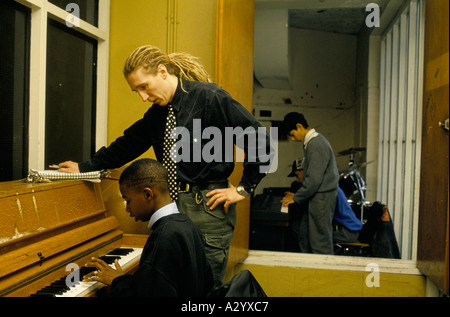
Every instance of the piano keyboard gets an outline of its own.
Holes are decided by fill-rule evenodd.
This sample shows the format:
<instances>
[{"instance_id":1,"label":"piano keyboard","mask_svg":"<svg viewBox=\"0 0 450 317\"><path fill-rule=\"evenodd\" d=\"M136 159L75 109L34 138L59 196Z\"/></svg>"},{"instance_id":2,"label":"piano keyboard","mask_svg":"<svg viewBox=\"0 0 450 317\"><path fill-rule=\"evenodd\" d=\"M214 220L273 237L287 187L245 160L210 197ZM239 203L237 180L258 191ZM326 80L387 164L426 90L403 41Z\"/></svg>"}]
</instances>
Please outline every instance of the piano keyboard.
<instances>
[{"instance_id":1,"label":"piano keyboard","mask_svg":"<svg viewBox=\"0 0 450 317\"><path fill-rule=\"evenodd\" d=\"M88 267L81 267L79 270L79 276L80 280L74 287L68 287L66 281L66 276L43 288L34 294L30 297L82 297L104 286L105 285L97 281L87 282L82 282L83 276L97 269L96 268ZM114 261L117 259L119 264L124 271L130 266L137 262L140 258L143 248L118 248L99 258L115 269ZM74 275L74 272L70 274Z\"/></svg>"}]
</instances>

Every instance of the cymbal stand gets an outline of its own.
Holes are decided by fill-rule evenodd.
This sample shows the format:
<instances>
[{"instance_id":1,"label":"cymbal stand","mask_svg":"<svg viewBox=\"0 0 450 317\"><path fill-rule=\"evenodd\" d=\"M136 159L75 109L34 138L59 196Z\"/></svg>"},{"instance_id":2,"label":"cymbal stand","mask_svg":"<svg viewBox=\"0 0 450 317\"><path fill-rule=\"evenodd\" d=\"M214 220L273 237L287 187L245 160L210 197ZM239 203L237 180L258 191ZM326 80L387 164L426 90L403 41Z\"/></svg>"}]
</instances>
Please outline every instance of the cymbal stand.
<instances>
[{"instance_id":1,"label":"cymbal stand","mask_svg":"<svg viewBox=\"0 0 450 317\"><path fill-rule=\"evenodd\" d=\"M361 211L361 221L363 224L363 219L364 206L366 201L365 199L365 195L364 190L365 192L366 188L365 182L363 178L357 170L355 169L356 186L358 191L360 195L360 201L361 207L360 205Z\"/></svg>"}]
</instances>

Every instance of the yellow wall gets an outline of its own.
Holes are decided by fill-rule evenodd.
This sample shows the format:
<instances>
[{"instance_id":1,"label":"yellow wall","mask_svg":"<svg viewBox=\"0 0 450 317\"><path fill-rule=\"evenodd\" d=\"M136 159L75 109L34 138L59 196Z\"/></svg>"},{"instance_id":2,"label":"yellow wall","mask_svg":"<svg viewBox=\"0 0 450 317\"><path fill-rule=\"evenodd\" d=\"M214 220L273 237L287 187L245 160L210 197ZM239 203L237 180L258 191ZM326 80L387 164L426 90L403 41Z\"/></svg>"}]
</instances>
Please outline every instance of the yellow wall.
<instances>
[{"instance_id":1,"label":"yellow wall","mask_svg":"<svg viewBox=\"0 0 450 317\"><path fill-rule=\"evenodd\" d=\"M226 281L228 281L242 270L249 270L269 297L422 297L426 296L426 277L418 271L414 261L407 261L384 259L316 255L255 251L250 251L250 255L243 263L236 266L232 271L227 273ZM375 282L374 271L367 271L368 263L376 263L379 267L379 284L369 284ZM366 284L367 277L371 281Z\"/></svg>"},{"instance_id":2,"label":"yellow wall","mask_svg":"<svg viewBox=\"0 0 450 317\"><path fill-rule=\"evenodd\" d=\"M150 44L158 47L170 54L169 47L173 46L174 50L187 52L199 57L212 77L214 79L215 59L215 38L216 30L215 21L216 17L215 0L208 1L202 0L180 0L176 1L170 0L163 1L159 0L136 0L130 1L112 0L111 5L110 56L109 79L109 89L108 144L122 134L125 129L142 117L151 104L149 102L143 103L136 93L132 93L124 78L122 71L125 60L134 49L142 45ZM167 23L176 15L170 10L169 4L173 5L178 2L175 25Z\"/></svg>"},{"instance_id":3,"label":"yellow wall","mask_svg":"<svg viewBox=\"0 0 450 317\"><path fill-rule=\"evenodd\" d=\"M176 52L187 52L200 58L213 80L215 73L216 0L135 0L131 1L111 0L110 26L110 52L108 114L108 132L107 139L108 145L118 137L122 135L124 130L141 118L151 105L149 102L143 102L136 93L131 91L122 73L124 62L132 51L139 46L150 44L162 49L167 53ZM118 218L121 225L121 229L128 233L149 233L145 223L137 223L124 212L123 200L120 196L117 182L102 181L103 193L106 207ZM154 151L150 150L142 156L154 158ZM120 170L114 172L114 176L120 176Z\"/></svg>"}]
</instances>

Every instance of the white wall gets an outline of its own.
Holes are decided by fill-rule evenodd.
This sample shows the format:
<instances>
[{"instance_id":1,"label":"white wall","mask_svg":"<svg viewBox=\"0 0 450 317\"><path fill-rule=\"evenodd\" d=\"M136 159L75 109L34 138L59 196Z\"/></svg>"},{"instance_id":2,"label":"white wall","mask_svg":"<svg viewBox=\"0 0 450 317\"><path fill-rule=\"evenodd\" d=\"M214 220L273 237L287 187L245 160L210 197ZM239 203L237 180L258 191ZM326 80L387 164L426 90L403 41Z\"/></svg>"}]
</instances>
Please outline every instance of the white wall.
<instances>
[{"instance_id":1,"label":"white wall","mask_svg":"<svg viewBox=\"0 0 450 317\"><path fill-rule=\"evenodd\" d=\"M356 117L359 112L360 102L355 93L356 77L357 36L298 29L290 29L291 89L282 90L266 89L255 83L254 100L255 116L265 125L270 128L270 120L282 121L286 113L296 111L304 114L309 124L328 139L336 154L351 147L359 147L359 135L354 132L359 130L359 118ZM282 141L278 144L279 158L277 172L264 178L256 190L258 194L266 187L288 187L293 180L286 177L290 173L292 161L304 154L300 143L289 141ZM338 166L340 171L346 171L349 157L337 157ZM272 118L260 117L260 110L272 110ZM292 100L292 104L288 105L283 101L288 98ZM360 158L356 156L357 163Z\"/></svg>"},{"instance_id":2,"label":"white wall","mask_svg":"<svg viewBox=\"0 0 450 317\"><path fill-rule=\"evenodd\" d=\"M359 172L364 174L367 188L366 195L366 200L370 202L376 201L377 193L378 152L379 120L380 87L380 42L381 38L377 36L368 36L368 34L361 34L358 38L357 73L357 88L356 93L361 99L360 116L360 132L361 146L367 148L362 159L370 163Z\"/></svg>"}]
</instances>

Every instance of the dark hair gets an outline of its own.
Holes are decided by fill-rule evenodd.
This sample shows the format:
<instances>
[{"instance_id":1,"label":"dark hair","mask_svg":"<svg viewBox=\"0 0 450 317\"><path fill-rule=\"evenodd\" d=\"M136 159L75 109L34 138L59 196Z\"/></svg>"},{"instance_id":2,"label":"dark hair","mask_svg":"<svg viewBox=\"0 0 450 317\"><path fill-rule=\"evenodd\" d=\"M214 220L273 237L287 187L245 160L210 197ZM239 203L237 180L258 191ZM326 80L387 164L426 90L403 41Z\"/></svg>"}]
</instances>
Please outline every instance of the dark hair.
<instances>
[{"instance_id":1,"label":"dark hair","mask_svg":"<svg viewBox=\"0 0 450 317\"><path fill-rule=\"evenodd\" d=\"M124 170L121 175L119 180L119 184L122 184L128 187L134 187L138 190L145 188L145 187L156 188L162 193L168 192L168 173L166 168L162 164L155 160L151 159L141 159L135 161Z\"/></svg>"},{"instance_id":2,"label":"dark hair","mask_svg":"<svg viewBox=\"0 0 450 317\"><path fill-rule=\"evenodd\" d=\"M289 113L284 117L283 124L287 133L290 133L290 131L295 130L297 124L301 124L306 130L309 126L306 119L305 118L302 114L296 112L292 112L290 113Z\"/></svg>"}]
</instances>

